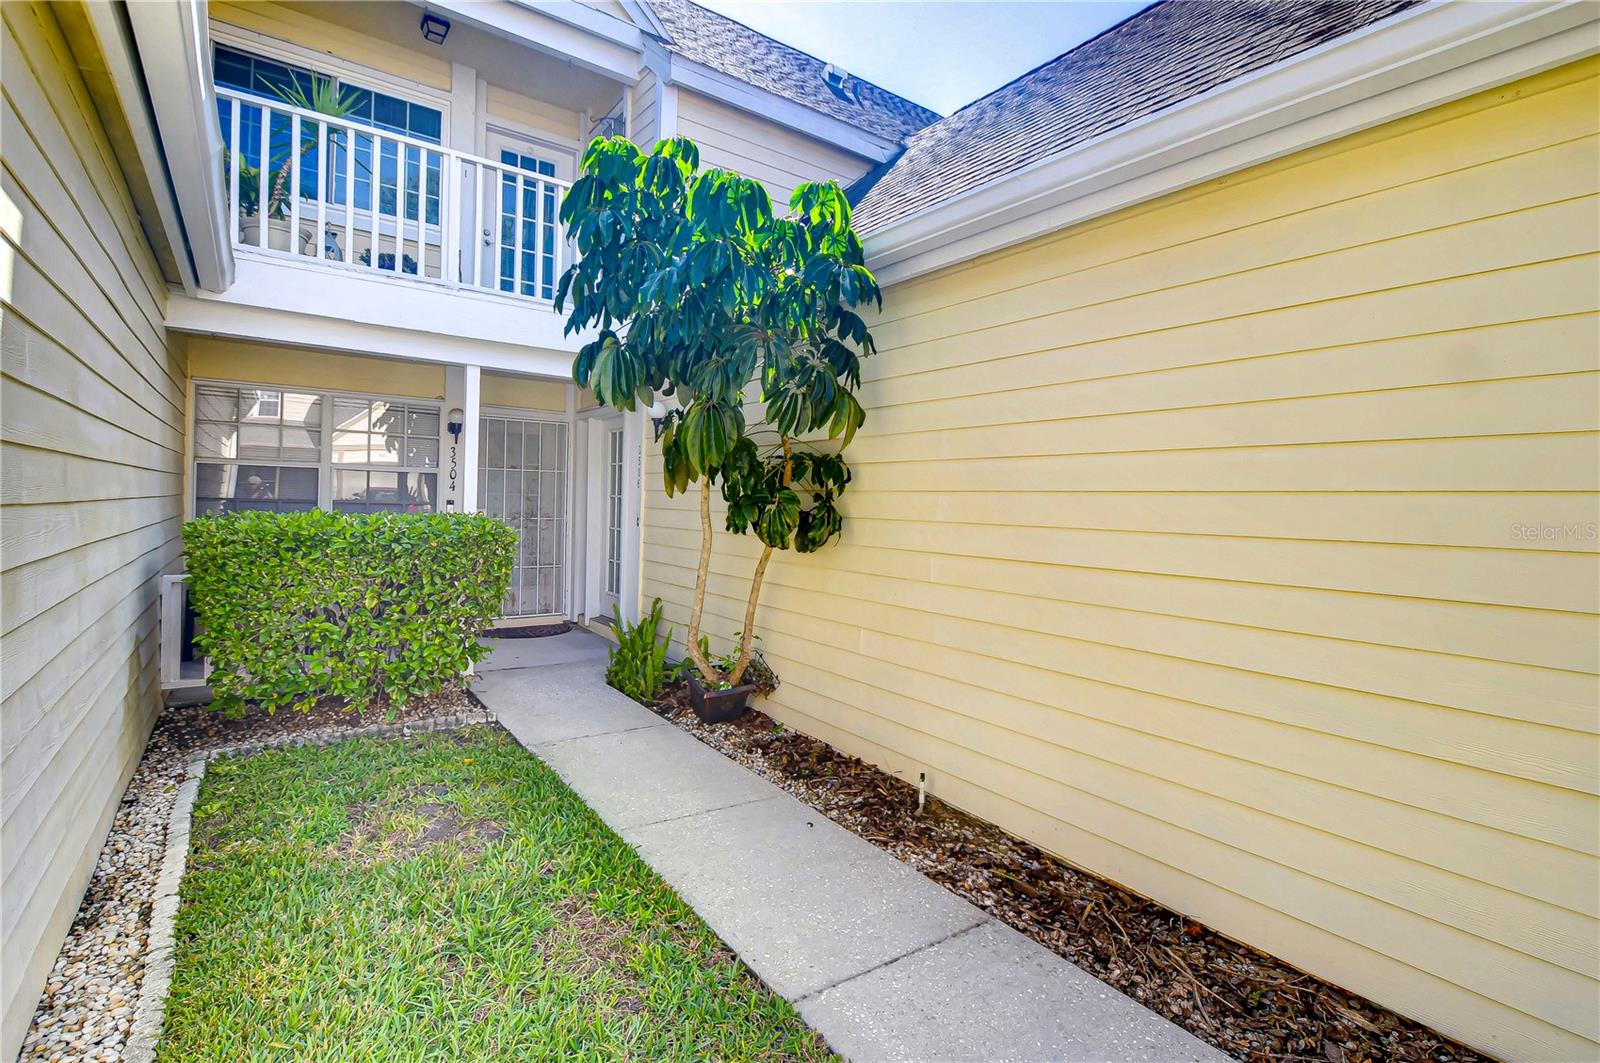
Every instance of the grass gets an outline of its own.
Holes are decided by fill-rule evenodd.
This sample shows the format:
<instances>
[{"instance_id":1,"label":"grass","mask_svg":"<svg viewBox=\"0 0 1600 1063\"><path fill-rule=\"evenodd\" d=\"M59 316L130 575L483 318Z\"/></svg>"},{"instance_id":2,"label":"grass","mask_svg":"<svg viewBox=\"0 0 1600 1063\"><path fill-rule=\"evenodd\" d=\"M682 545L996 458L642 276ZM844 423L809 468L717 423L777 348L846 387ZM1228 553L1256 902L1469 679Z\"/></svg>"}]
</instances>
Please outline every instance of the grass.
<instances>
[{"instance_id":1,"label":"grass","mask_svg":"<svg viewBox=\"0 0 1600 1063\"><path fill-rule=\"evenodd\" d=\"M194 839L178 912L176 967L159 1060L311 1060L324 1061L712 1059L815 1060L829 1055L788 1004L764 987L679 898L546 767L496 728L406 739L359 739L321 748L307 746L219 760L209 767L195 810Z\"/></svg>"}]
</instances>

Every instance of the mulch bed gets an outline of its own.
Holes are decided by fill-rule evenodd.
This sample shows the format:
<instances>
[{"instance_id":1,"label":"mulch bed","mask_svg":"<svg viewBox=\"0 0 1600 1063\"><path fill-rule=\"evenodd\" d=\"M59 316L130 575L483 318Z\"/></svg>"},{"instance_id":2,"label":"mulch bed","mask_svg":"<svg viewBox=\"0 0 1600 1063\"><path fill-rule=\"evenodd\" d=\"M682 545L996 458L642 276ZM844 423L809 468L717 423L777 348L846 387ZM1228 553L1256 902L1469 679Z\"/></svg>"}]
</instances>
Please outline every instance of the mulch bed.
<instances>
[{"instance_id":1,"label":"mulch bed","mask_svg":"<svg viewBox=\"0 0 1600 1063\"><path fill-rule=\"evenodd\" d=\"M706 725L689 708L687 687L680 683L651 707L710 746L757 772L829 817L1121 991L1239 1059L1252 1061L1489 1063L1485 1057L1368 1000L1316 978L1155 903L1069 865L983 821L930 797L917 813L917 787L816 740L783 727L754 709L732 724Z\"/></svg>"},{"instance_id":2,"label":"mulch bed","mask_svg":"<svg viewBox=\"0 0 1600 1063\"><path fill-rule=\"evenodd\" d=\"M318 739L335 736L357 728L386 723L402 724L445 716L484 713L481 703L464 687L451 687L431 696L412 699L400 707L377 703L360 712L351 711L340 698L322 698L306 713L283 707L271 713L254 705L240 716L230 716L200 704L165 709L160 726L180 749L209 750L290 738Z\"/></svg>"},{"instance_id":3,"label":"mulch bed","mask_svg":"<svg viewBox=\"0 0 1600 1063\"><path fill-rule=\"evenodd\" d=\"M480 637L491 638L520 639L540 638L563 634L573 629L573 623L566 621L541 625L492 627L483 631Z\"/></svg>"}]
</instances>

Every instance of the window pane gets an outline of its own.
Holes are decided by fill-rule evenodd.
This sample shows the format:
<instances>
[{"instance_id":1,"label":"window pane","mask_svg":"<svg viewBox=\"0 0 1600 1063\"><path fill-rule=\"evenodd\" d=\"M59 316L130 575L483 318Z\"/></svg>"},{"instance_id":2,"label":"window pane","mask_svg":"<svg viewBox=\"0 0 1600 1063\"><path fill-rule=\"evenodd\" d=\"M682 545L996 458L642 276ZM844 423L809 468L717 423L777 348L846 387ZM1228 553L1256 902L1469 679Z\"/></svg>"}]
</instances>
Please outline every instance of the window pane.
<instances>
[{"instance_id":1,"label":"window pane","mask_svg":"<svg viewBox=\"0 0 1600 1063\"><path fill-rule=\"evenodd\" d=\"M345 429L365 431L370 427L370 404L360 400L344 399L336 399L334 403L334 427L341 430Z\"/></svg>"},{"instance_id":2,"label":"window pane","mask_svg":"<svg viewBox=\"0 0 1600 1063\"><path fill-rule=\"evenodd\" d=\"M438 437L440 429L440 421L439 414L435 411L414 408L409 410L407 414L406 431L408 435L429 435Z\"/></svg>"},{"instance_id":3,"label":"window pane","mask_svg":"<svg viewBox=\"0 0 1600 1063\"><path fill-rule=\"evenodd\" d=\"M408 438L404 465L413 468L437 468L439 464L439 441L437 436Z\"/></svg>"},{"instance_id":4,"label":"window pane","mask_svg":"<svg viewBox=\"0 0 1600 1063\"><path fill-rule=\"evenodd\" d=\"M305 461L317 461L320 456L320 431L293 425L285 425L282 431L282 457L286 459Z\"/></svg>"},{"instance_id":5,"label":"window pane","mask_svg":"<svg viewBox=\"0 0 1600 1063\"><path fill-rule=\"evenodd\" d=\"M334 478L334 509L347 509L342 503L364 501L367 493L367 471L336 469L333 474Z\"/></svg>"},{"instance_id":6,"label":"window pane","mask_svg":"<svg viewBox=\"0 0 1600 1063\"><path fill-rule=\"evenodd\" d=\"M237 458L237 444L236 429L231 425L208 424L201 422L196 425L196 455L200 458Z\"/></svg>"},{"instance_id":7,"label":"window pane","mask_svg":"<svg viewBox=\"0 0 1600 1063\"><path fill-rule=\"evenodd\" d=\"M310 468L288 468L265 465L246 465L199 463L196 472L196 510L201 513L246 510L296 511L316 508L318 471Z\"/></svg>"},{"instance_id":8,"label":"window pane","mask_svg":"<svg viewBox=\"0 0 1600 1063\"><path fill-rule=\"evenodd\" d=\"M282 409L282 395L280 391L265 389L243 389L240 394L240 418L246 420L277 422L280 418Z\"/></svg>"},{"instance_id":9,"label":"window pane","mask_svg":"<svg viewBox=\"0 0 1600 1063\"><path fill-rule=\"evenodd\" d=\"M287 423L299 424L316 429L321 429L321 397L314 394L284 391L282 396L283 420Z\"/></svg>"},{"instance_id":10,"label":"window pane","mask_svg":"<svg viewBox=\"0 0 1600 1063\"><path fill-rule=\"evenodd\" d=\"M237 415L237 393L235 389L225 389L200 386L197 390L197 414L200 419L234 422Z\"/></svg>"},{"instance_id":11,"label":"window pane","mask_svg":"<svg viewBox=\"0 0 1600 1063\"><path fill-rule=\"evenodd\" d=\"M440 142L442 113L435 109L412 103L409 107L409 132L415 137L435 142Z\"/></svg>"},{"instance_id":12,"label":"window pane","mask_svg":"<svg viewBox=\"0 0 1600 1063\"><path fill-rule=\"evenodd\" d=\"M334 431L332 442L332 462L337 465L366 464L368 459L368 434L363 431Z\"/></svg>"},{"instance_id":13,"label":"window pane","mask_svg":"<svg viewBox=\"0 0 1600 1063\"><path fill-rule=\"evenodd\" d=\"M245 423L238 428L237 456L244 459L275 459L280 457L279 444L279 430L276 424L266 425L251 423Z\"/></svg>"}]
</instances>

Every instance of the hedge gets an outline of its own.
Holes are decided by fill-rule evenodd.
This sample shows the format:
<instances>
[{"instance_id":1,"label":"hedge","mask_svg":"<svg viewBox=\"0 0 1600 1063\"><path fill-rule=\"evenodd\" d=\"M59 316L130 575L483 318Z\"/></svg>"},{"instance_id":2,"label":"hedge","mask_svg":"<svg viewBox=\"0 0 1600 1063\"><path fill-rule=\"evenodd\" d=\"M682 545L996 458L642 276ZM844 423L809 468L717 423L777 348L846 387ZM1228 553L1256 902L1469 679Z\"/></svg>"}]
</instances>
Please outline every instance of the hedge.
<instances>
[{"instance_id":1,"label":"hedge","mask_svg":"<svg viewBox=\"0 0 1600 1063\"><path fill-rule=\"evenodd\" d=\"M498 520L474 515L348 514L314 511L294 513L248 512L199 518L184 526L190 600L201 622L195 643L210 660L214 708L237 709L252 701L273 709L289 704L304 711L325 694L340 697L359 709L385 697L394 704L436 692L458 678L486 653L476 636L499 614L511 575L517 544L516 532Z\"/></svg>"}]
</instances>

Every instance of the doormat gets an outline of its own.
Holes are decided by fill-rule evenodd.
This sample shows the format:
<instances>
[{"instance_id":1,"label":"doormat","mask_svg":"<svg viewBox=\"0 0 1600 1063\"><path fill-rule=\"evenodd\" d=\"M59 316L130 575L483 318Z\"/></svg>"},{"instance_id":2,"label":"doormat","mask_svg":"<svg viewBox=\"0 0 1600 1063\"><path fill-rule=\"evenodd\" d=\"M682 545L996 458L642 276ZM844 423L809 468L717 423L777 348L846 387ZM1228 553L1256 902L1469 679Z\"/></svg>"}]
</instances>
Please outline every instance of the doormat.
<instances>
[{"instance_id":1,"label":"doormat","mask_svg":"<svg viewBox=\"0 0 1600 1063\"><path fill-rule=\"evenodd\" d=\"M480 637L489 638L526 639L546 637L563 634L572 629L573 624L567 620L543 625L493 627L483 631Z\"/></svg>"}]
</instances>

